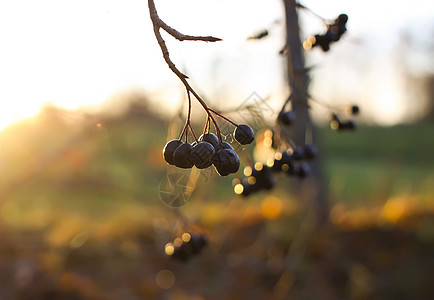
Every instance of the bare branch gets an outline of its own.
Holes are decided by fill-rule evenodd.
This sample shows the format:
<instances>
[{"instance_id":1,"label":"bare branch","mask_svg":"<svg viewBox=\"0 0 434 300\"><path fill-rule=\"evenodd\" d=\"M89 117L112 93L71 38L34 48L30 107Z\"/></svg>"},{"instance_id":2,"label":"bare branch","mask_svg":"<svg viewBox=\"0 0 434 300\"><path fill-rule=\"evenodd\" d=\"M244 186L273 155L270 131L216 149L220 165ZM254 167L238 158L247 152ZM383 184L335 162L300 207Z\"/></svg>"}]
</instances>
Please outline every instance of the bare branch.
<instances>
[{"instance_id":1,"label":"bare branch","mask_svg":"<svg viewBox=\"0 0 434 300\"><path fill-rule=\"evenodd\" d=\"M154 0L148 0L148 4L150 15L151 20L153 24L154 33L156 37L158 43L162 51L163 57L171 70L181 81L185 87L190 100L190 92L194 96L201 105L206 112L209 118L216 128L217 134L221 142L221 135L216 121L214 117L211 113L212 112L203 99L199 95L190 85L187 80L188 76L182 73L175 65L170 58L168 49L164 40L160 33L160 29L162 29L177 39L181 41L185 40L200 41L212 42L221 41L221 39L210 36L204 36L206 37L198 36L184 35L166 24L166 23L159 18L155 5ZM189 112L184 130L188 127L191 129L192 130L191 126L189 127L190 121L190 112L191 108L189 108Z\"/></svg>"},{"instance_id":2,"label":"bare branch","mask_svg":"<svg viewBox=\"0 0 434 300\"><path fill-rule=\"evenodd\" d=\"M182 33L171 27L165 23L160 19L161 23L160 25L162 29L163 29L168 33L178 40L181 41L187 41L185 40L192 41L200 41L211 42L222 41L222 39L211 36L194 36L182 34Z\"/></svg>"}]
</instances>

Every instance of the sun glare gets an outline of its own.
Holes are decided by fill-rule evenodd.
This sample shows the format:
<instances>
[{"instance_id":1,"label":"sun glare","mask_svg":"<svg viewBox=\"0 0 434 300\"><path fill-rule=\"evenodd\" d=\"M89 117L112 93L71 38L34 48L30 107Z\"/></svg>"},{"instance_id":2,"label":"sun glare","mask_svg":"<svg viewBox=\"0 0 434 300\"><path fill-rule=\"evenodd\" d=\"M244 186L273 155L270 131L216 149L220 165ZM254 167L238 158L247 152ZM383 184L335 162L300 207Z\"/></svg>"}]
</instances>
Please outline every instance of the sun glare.
<instances>
[{"instance_id":1,"label":"sun glare","mask_svg":"<svg viewBox=\"0 0 434 300\"><path fill-rule=\"evenodd\" d=\"M181 85L165 64L152 32L146 1L136 0L126 2L97 0L93 1L64 1L46 0L36 1L26 0L22 1L5 1L0 4L0 38L2 45L0 56L0 130L10 124L35 114L47 103L69 109L99 105L120 91L137 87L151 93L164 93L163 98L172 99ZM281 77L281 59L278 54L283 32L283 6L281 0L269 1L204 1L192 0L187 3L171 0L157 2L160 14L169 24L183 32L194 34L209 34L223 38L223 42L217 44L178 42L168 36L168 44L175 62L182 69L187 68L193 85L197 85L200 77L199 89L207 96L219 92L226 98L236 99L248 96L253 90L268 97L280 96L284 79L275 80ZM387 123L397 122L403 116L387 91L381 91L382 104L378 104L382 115L388 116ZM246 37L257 31L272 26L273 30L265 41L247 42ZM341 5L352 13L351 26L360 26L360 21L366 23L365 17L360 18L353 6L336 1L335 6ZM218 87L233 82L234 78L244 78L228 92ZM306 1L306 5L313 5L317 11L330 12L320 3ZM220 64L214 69L217 59ZM311 46L304 44L305 50ZM225 21L221 22L222 15Z\"/></svg>"}]
</instances>

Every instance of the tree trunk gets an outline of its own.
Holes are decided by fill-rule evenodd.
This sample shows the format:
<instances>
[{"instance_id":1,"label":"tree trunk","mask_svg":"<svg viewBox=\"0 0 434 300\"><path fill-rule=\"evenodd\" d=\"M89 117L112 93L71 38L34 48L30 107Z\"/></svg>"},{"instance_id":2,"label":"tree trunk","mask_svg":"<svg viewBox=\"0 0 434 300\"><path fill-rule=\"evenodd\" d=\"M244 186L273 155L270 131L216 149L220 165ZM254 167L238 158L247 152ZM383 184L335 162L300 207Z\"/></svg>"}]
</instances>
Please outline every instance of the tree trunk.
<instances>
[{"instance_id":1,"label":"tree trunk","mask_svg":"<svg viewBox=\"0 0 434 300\"><path fill-rule=\"evenodd\" d=\"M300 29L295 0L284 0L286 17L287 38L286 45L287 65L288 83L291 91L292 101L292 108L296 115L296 120L287 133L296 146L301 146L307 143L313 143L321 150L313 123L312 123L308 109L308 92L309 76L305 66L305 62L302 45L300 38ZM301 185L298 180L293 187L297 195L301 200L314 205L317 212L319 225L323 223L328 219L329 210L325 187L320 169L320 163L321 155L310 164L312 169L311 175L304 180ZM305 140L308 135L309 140Z\"/></svg>"}]
</instances>

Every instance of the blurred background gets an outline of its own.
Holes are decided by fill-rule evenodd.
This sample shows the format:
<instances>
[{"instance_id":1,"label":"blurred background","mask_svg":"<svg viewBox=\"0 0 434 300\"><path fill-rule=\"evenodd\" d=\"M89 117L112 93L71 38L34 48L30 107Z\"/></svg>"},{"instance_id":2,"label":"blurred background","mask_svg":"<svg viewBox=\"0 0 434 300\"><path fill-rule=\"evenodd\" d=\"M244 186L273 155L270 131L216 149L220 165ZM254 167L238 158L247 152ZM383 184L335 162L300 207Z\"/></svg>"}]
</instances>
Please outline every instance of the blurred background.
<instances>
[{"instance_id":1,"label":"blurred background","mask_svg":"<svg viewBox=\"0 0 434 300\"><path fill-rule=\"evenodd\" d=\"M315 100L310 110L319 131L321 164L330 205L330 221L320 229L315 227L315 208L294 196L289 185L299 180L278 175L275 189L244 198L234 194L232 180L242 176L242 168L236 176L220 178L213 169L185 171L170 167L161 158L165 142L180 135L187 109L185 91L178 79L166 66L154 37L146 1L81 1L21 0L0 2L0 263L0 299L432 299L434 295L434 95L434 5L423 0L389 2L383 1L302 1L310 10L299 9L302 39L325 30L324 24L314 13L332 21L341 13L349 14L348 31L326 54L316 48L305 52L311 78L310 93ZM279 53L285 43L285 21L282 0L155 1L160 17L177 30L188 34L217 36L224 40L218 43L180 42L164 34L172 60L190 79L191 84L215 110L228 111L228 116L238 121L246 117L238 109L259 101L262 113L253 115L258 136L261 128L270 128L288 94L285 60ZM207 235L209 244L200 253L185 262L165 256L165 245L186 232ZM335 132L329 126L330 106L359 105L358 128L353 132ZM196 178L181 205L168 204L162 195L185 178ZM239 149L242 167L258 157L264 145L260 143ZM196 103L193 107L194 125L199 133L206 118ZM266 28L270 35L258 41L246 39ZM223 133L230 143L233 127L226 126Z\"/></svg>"}]
</instances>

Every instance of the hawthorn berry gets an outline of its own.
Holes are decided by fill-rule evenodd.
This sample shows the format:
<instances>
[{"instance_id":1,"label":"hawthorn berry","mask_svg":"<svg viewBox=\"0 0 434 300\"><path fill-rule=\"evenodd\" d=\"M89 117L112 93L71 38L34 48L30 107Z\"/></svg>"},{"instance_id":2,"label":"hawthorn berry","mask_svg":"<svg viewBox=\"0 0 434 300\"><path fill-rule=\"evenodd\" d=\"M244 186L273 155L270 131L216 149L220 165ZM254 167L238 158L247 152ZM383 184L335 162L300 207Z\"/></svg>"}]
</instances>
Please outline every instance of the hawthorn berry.
<instances>
[{"instance_id":1,"label":"hawthorn berry","mask_svg":"<svg viewBox=\"0 0 434 300\"><path fill-rule=\"evenodd\" d=\"M318 155L318 151L314 144L306 144L303 149L304 149L304 158L307 159L314 159Z\"/></svg>"},{"instance_id":2,"label":"hawthorn berry","mask_svg":"<svg viewBox=\"0 0 434 300\"><path fill-rule=\"evenodd\" d=\"M216 152L217 152L224 149L227 149L235 151L233 147L227 142L223 142L221 143L220 143L215 146L214 145Z\"/></svg>"},{"instance_id":3,"label":"hawthorn berry","mask_svg":"<svg viewBox=\"0 0 434 300\"><path fill-rule=\"evenodd\" d=\"M304 178L309 175L311 170L309 164L303 161L303 162L300 163L299 168L297 173L296 173L298 177L303 178Z\"/></svg>"},{"instance_id":4,"label":"hawthorn berry","mask_svg":"<svg viewBox=\"0 0 434 300\"><path fill-rule=\"evenodd\" d=\"M247 180L243 180L241 184L242 184L243 188L241 195L246 197L255 192L258 190L258 187L255 185L250 184ZM246 177L245 179L247 179Z\"/></svg>"},{"instance_id":5,"label":"hawthorn berry","mask_svg":"<svg viewBox=\"0 0 434 300\"><path fill-rule=\"evenodd\" d=\"M251 127L242 123L235 128L234 133L235 140L236 140L242 145L250 144L251 143L254 141L254 133Z\"/></svg>"},{"instance_id":6,"label":"hawthorn berry","mask_svg":"<svg viewBox=\"0 0 434 300\"><path fill-rule=\"evenodd\" d=\"M282 151L284 152L279 152L275 154L275 158L272 167L271 166L272 171L277 172L282 171L282 167L284 164L288 164L292 159L291 155L286 151Z\"/></svg>"},{"instance_id":7,"label":"hawthorn berry","mask_svg":"<svg viewBox=\"0 0 434 300\"><path fill-rule=\"evenodd\" d=\"M288 126L294 123L296 116L294 111L289 111L283 112L283 111L279 113L278 117L278 121L282 124Z\"/></svg>"},{"instance_id":8,"label":"hawthorn berry","mask_svg":"<svg viewBox=\"0 0 434 300\"><path fill-rule=\"evenodd\" d=\"M190 234L190 240L187 244L191 245L193 255L194 254L199 253L202 249L202 248L208 244L208 239L205 235L201 234Z\"/></svg>"},{"instance_id":9,"label":"hawthorn berry","mask_svg":"<svg viewBox=\"0 0 434 300\"><path fill-rule=\"evenodd\" d=\"M346 120L348 121L343 121L338 123L338 130L343 130L350 129L352 130L356 128L356 124L354 120Z\"/></svg>"},{"instance_id":10,"label":"hawthorn berry","mask_svg":"<svg viewBox=\"0 0 434 300\"><path fill-rule=\"evenodd\" d=\"M356 122L353 120L349 120L344 123L345 128L350 129L355 129L357 125L356 126Z\"/></svg>"},{"instance_id":11,"label":"hawthorn berry","mask_svg":"<svg viewBox=\"0 0 434 300\"><path fill-rule=\"evenodd\" d=\"M194 164L198 169L204 169L210 167L212 164L212 158L213 158L215 154L215 150L212 144L208 142L200 141L192 147L191 153L191 157Z\"/></svg>"},{"instance_id":12,"label":"hawthorn berry","mask_svg":"<svg viewBox=\"0 0 434 300\"><path fill-rule=\"evenodd\" d=\"M336 21L337 21L336 23L342 24L346 24L348 20L348 15L346 14L340 14L337 19Z\"/></svg>"},{"instance_id":13,"label":"hawthorn berry","mask_svg":"<svg viewBox=\"0 0 434 300\"><path fill-rule=\"evenodd\" d=\"M355 105L353 105L350 110L352 115L356 115L358 114L360 110L359 111L359 106Z\"/></svg>"},{"instance_id":14,"label":"hawthorn berry","mask_svg":"<svg viewBox=\"0 0 434 300\"><path fill-rule=\"evenodd\" d=\"M219 140L217 136L212 133L206 133L202 135L199 138L200 141L208 142L209 143L215 147L219 144Z\"/></svg>"},{"instance_id":15,"label":"hawthorn berry","mask_svg":"<svg viewBox=\"0 0 434 300\"><path fill-rule=\"evenodd\" d=\"M169 141L165 146L163 150L163 156L165 160L168 164L173 165L175 164L173 155L176 149L183 143L182 141L178 139L174 139L174 140Z\"/></svg>"},{"instance_id":16,"label":"hawthorn berry","mask_svg":"<svg viewBox=\"0 0 434 300\"><path fill-rule=\"evenodd\" d=\"M323 51L326 52L330 49L331 38L330 40L330 38L323 35L316 34L314 37L314 42L312 45L312 47L316 46L320 46Z\"/></svg>"},{"instance_id":17,"label":"hawthorn berry","mask_svg":"<svg viewBox=\"0 0 434 300\"><path fill-rule=\"evenodd\" d=\"M293 152L292 155L292 157L293 159L298 161L303 159L305 154L304 149L300 147L296 147Z\"/></svg>"},{"instance_id":18,"label":"hawthorn berry","mask_svg":"<svg viewBox=\"0 0 434 300\"><path fill-rule=\"evenodd\" d=\"M218 151L214 157L213 158L213 163L217 172L222 176L226 176L232 173L236 173L238 171L240 164L239 158L235 151L234 151L230 149L225 149Z\"/></svg>"},{"instance_id":19,"label":"hawthorn berry","mask_svg":"<svg viewBox=\"0 0 434 300\"><path fill-rule=\"evenodd\" d=\"M175 166L176 166L180 168L190 168L194 165L191 154L192 149L191 145L187 143L183 143L174 151L173 156Z\"/></svg>"},{"instance_id":20,"label":"hawthorn berry","mask_svg":"<svg viewBox=\"0 0 434 300\"><path fill-rule=\"evenodd\" d=\"M275 180L272 174L271 170L272 169L267 166L260 164L259 168L258 166L257 168L256 164L252 171L252 177L253 175L256 179L256 183L255 184L264 189L269 190L274 187L275 183Z\"/></svg>"},{"instance_id":21,"label":"hawthorn berry","mask_svg":"<svg viewBox=\"0 0 434 300\"><path fill-rule=\"evenodd\" d=\"M298 163L294 162L290 162L287 164L286 173L289 176L293 176L298 175L300 169L300 165Z\"/></svg>"}]
</instances>

